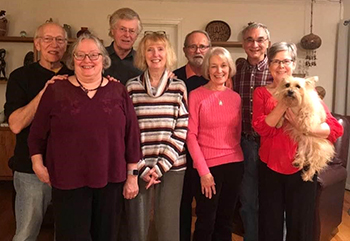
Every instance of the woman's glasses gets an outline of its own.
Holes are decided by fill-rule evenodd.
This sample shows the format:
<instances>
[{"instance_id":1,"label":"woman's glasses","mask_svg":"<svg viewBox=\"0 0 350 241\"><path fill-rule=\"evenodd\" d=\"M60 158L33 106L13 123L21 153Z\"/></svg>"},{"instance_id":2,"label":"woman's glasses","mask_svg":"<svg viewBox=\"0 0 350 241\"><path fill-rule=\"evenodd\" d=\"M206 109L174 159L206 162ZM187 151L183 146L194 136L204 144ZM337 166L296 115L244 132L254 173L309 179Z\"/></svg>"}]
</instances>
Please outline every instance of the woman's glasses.
<instances>
[{"instance_id":1,"label":"woman's glasses","mask_svg":"<svg viewBox=\"0 0 350 241\"><path fill-rule=\"evenodd\" d=\"M73 54L74 58L79 61L83 61L87 56L91 61L96 61L99 57L99 56L103 54L99 53L91 53L87 54L80 52L78 52Z\"/></svg>"}]
</instances>

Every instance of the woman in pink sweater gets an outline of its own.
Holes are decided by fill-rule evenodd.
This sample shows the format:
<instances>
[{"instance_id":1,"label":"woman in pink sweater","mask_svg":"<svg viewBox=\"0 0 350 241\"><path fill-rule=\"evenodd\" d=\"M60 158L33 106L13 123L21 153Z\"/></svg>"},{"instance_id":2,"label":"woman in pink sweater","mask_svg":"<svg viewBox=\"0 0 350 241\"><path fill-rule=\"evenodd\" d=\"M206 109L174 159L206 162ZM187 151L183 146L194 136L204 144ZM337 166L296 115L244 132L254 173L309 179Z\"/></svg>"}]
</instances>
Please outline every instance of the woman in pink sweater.
<instances>
[{"instance_id":1,"label":"woman in pink sweater","mask_svg":"<svg viewBox=\"0 0 350 241\"><path fill-rule=\"evenodd\" d=\"M231 240L231 229L234 209L238 194L243 172L243 154L240 146L241 128L241 98L237 93L230 89L225 87L225 82L235 74L235 67L230 54L225 48L217 47L208 51L205 57L203 64L202 75L210 81L205 85L196 89L190 93L189 110L190 115L188 129L187 145L194 162L194 166L197 170L199 175L198 182L200 182L196 196L196 212L197 218L193 241L218 240L222 241Z\"/></svg>"}]
</instances>

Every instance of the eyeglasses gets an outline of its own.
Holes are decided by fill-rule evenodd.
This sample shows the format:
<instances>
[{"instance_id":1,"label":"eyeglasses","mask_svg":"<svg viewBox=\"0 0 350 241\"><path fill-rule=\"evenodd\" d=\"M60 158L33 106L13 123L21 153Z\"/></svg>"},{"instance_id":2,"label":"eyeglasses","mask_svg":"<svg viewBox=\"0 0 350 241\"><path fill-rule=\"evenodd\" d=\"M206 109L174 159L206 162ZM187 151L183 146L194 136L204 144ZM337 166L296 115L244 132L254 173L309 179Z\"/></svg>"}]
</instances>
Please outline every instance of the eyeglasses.
<instances>
[{"instance_id":1,"label":"eyeglasses","mask_svg":"<svg viewBox=\"0 0 350 241\"><path fill-rule=\"evenodd\" d=\"M144 36L154 34L158 35L162 35L166 37L166 32L164 31L145 31L144 34Z\"/></svg>"},{"instance_id":2,"label":"eyeglasses","mask_svg":"<svg viewBox=\"0 0 350 241\"><path fill-rule=\"evenodd\" d=\"M58 37L46 36L44 37L40 37L38 38L42 39L44 43L49 43L53 42L54 38L58 44L64 44L67 40L66 38Z\"/></svg>"},{"instance_id":3,"label":"eyeglasses","mask_svg":"<svg viewBox=\"0 0 350 241\"><path fill-rule=\"evenodd\" d=\"M278 66L280 66L278 65L283 64L283 66L287 66L291 65L294 61L295 60L287 59L281 60L275 59L270 62L272 65Z\"/></svg>"},{"instance_id":4,"label":"eyeglasses","mask_svg":"<svg viewBox=\"0 0 350 241\"><path fill-rule=\"evenodd\" d=\"M131 35L137 35L137 31L134 29L124 27L120 27L116 29L119 30L121 32L126 33L124 34L129 33Z\"/></svg>"},{"instance_id":5,"label":"eyeglasses","mask_svg":"<svg viewBox=\"0 0 350 241\"><path fill-rule=\"evenodd\" d=\"M79 61L83 61L86 57L86 56L92 61L96 61L99 57L99 56L103 54L99 53L91 53L87 54L80 52L78 52L73 54L74 58Z\"/></svg>"},{"instance_id":6,"label":"eyeglasses","mask_svg":"<svg viewBox=\"0 0 350 241\"><path fill-rule=\"evenodd\" d=\"M254 44L255 42L259 45L261 45L267 40L269 39L261 37L257 39L256 40L250 37L249 37L245 39L244 38L244 42L246 42L248 44Z\"/></svg>"},{"instance_id":7,"label":"eyeglasses","mask_svg":"<svg viewBox=\"0 0 350 241\"><path fill-rule=\"evenodd\" d=\"M200 51L204 51L210 47L211 46L205 45L200 45L198 46L194 44L193 45L189 45L185 47L189 49L189 50L194 52L197 51L198 48Z\"/></svg>"}]
</instances>

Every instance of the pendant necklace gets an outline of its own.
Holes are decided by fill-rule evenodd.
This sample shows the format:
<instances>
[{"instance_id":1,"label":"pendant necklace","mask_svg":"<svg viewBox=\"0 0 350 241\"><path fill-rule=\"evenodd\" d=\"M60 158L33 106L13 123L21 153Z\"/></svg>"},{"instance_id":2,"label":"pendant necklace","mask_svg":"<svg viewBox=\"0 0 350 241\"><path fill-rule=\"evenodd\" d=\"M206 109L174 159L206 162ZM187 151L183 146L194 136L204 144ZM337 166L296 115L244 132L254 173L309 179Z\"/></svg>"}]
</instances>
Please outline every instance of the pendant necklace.
<instances>
[{"instance_id":1,"label":"pendant necklace","mask_svg":"<svg viewBox=\"0 0 350 241\"><path fill-rule=\"evenodd\" d=\"M222 106L223 104L223 103L215 94L214 92L215 99L216 98L219 102L219 106Z\"/></svg>"},{"instance_id":2,"label":"pendant necklace","mask_svg":"<svg viewBox=\"0 0 350 241\"><path fill-rule=\"evenodd\" d=\"M75 77L81 89L87 94L92 91L95 91L101 87L103 82L103 76L101 76L101 81L98 87L97 87L93 89L89 89L85 88L82 84L78 79L76 75Z\"/></svg>"}]
</instances>

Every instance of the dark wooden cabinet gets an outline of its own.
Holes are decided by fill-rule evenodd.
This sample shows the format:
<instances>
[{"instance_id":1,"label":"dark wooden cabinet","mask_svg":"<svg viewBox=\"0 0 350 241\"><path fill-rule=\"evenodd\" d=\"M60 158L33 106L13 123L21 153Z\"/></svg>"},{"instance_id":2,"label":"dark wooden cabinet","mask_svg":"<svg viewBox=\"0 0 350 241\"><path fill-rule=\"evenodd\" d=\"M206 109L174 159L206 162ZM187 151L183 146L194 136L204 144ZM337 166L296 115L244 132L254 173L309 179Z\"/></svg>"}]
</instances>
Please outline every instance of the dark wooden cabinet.
<instances>
[{"instance_id":1,"label":"dark wooden cabinet","mask_svg":"<svg viewBox=\"0 0 350 241\"><path fill-rule=\"evenodd\" d=\"M8 161L11 156L13 156L13 154L16 142L15 136L14 132L13 134L9 128L10 127L0 127L0 180L12 180L12 175L13 177L12 171L8 166Z\"/></svg>"}]
</instances>

